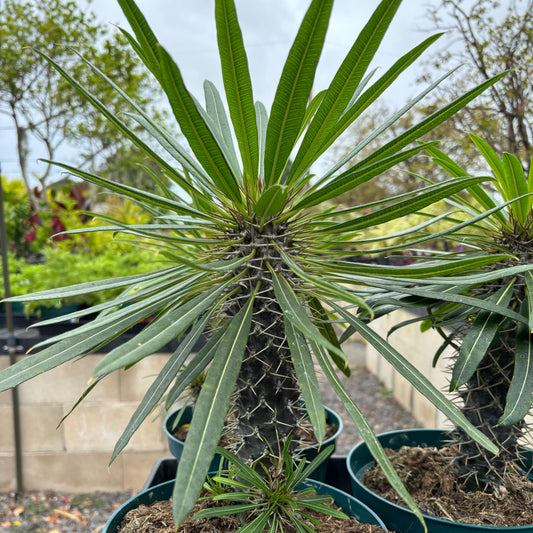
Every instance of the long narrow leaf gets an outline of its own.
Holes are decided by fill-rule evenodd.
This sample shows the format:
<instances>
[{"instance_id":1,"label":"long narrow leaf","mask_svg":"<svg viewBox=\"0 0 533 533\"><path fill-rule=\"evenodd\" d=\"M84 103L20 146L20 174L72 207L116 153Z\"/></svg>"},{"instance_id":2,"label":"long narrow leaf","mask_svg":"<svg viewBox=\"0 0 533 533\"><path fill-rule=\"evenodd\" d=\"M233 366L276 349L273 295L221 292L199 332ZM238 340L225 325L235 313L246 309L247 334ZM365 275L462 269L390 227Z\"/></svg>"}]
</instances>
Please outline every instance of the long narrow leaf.
<instances>
[{"instance_id":1,"label":"long narrow leaf","mask_svg":"<svg viewBox=\"0 0 533 533\"><path fill-rule=\"evenodd\" d=\"M217 0L215 4L215 13L217 28L217 33L224 85L226 92L229 110L238 144L243 158L243 167L245 179L249 179L249 183L255 183L257 177L259 156L258 145L258 134L252 87L248 66L248 62L233 0Z\"/></svg>"},{"instance_id":2,"label":"long narrow leaf","mask_svg":"<svg viewBox=\"0 0 533 533\"><path fill-rule=\"evenodd\" d=\"M301 128L312 87L319 58L322 50L332 5L332 0L313 0L302 22L283 69L273 102L267 130L265 160L265 182L266 186L279 182Z\"/></svg>"},{"instance_id":3,"label":"long narrow leaf","mask_svg":"<svg viewBox=\"0 0 533 533\"><path fill-rule=\"evenodd\" d=\"M511 382L507 396L504 412L498 423L504 425L510 425L517 424L522 421L529 412L533 401L533 343L530 329L523 324L519 324L516 338L515 359L515 363ZM523 301L520 312L527 315L529 311L527 302Z\"/></svg>"},{"instance_id":4,"label":"long narrow leaf","mask_svg":"<svg viewBox=\"0 0 533 533\"><path fill-rule=\"evenodd\" d=\"M501 323L504 320L502 316L492 313L484 311L479 313L471 325L461 344L461 348L453 369L452 377L450 385L450 390L455 390L469 380L484 357L497 334ZM513 280L494 294L490 299L496 304L504 306L508 305L513 295L514 284L515 280Z\"/></svg>"},{"instance_id":5,"label":"long narrow leaf","mask_svg":"<svg viewBox=\"0 0 533 533\"><path fill-rule=\"evenodd\" d=\"M420 520L424 523L422 515L416 504L404 486L393 466L373 432L371 427L360 410L345 389L320 346L316 345L312 349L328 380L354 422L363 439L367 445L372 455L385 474L389 482Z\"/></svg>"},{"instance_id":6,"label":"long narrow leaf","mask_svg":"<svg viewBox=\"0 0 533 533\"><path fill-rule=\"evenodd\" d=\"M316 439L320 446L324 440L326 429L326 422L324 409L318 381L314 368L312 356L306 341L302 334L295 328L289 320L284 321L287 339L291 353L291 358L293 362L298 382L300 386L307 413L312 424Z\"/></svg>"},{"instance_id":7,"label":"long narrow leaf","mask_svg":"<svg viewBox=\"0 0 533 533\"><path fill-rule=\"evenodd\" d=\"M181 460L179 464L173 495L173 512L175 524L180 524L195 505L221 434L229 405L231 395L239 373L248 338L251 322L254 297L252 297L233 319L221 339L197 401Z\"/></svg>"},{"instance_id":8,"label":"long narrow leaf","mask_svg":"<svg viewBox=\"0 0 533 533\"><path fill-rule=\"evenodd\" d=\"M175 117L192 150L204 168L227 198L238 204L242 201L241 194L235 177L221 149L197 108L194 99L185 87L180 71L166 50L160 47L161 81L168 98Z\"/></svg>"},{"instance_id":9,"label":"long narrow leaf","mask_svg":"<svg viewBox=\"0 0 533 533\"><path fill-rule=\"evenodd\" d=\"M407 380L453 422L464 429L466 433L493 453L497 453L497 447L484 434L473 426L459 410L417 369L367 325L331 301L332 308L360 333L364 339L368 342Z\"/></svg>"},{"instance_id":10,"label":"long narrow leaf","mask_svg":"<svg viewBox=\"0 0 533 533\"><path fill-rule=\"evenodd\" d=\"M357 87L361 81L371 60L375 54L402 0L383 0L376 9L370 19L361 32L332 80L314 117L307 130L292 167L287 183L291 184L294 180L299 178L316 158L320 152L324 144L332 138L331 134L342 114L348 105Z\"/></svg>"},{"instance_id":11,"label":"long narrow leaf","mask_svg":"<svg viewBox=\"0 0 533 533\"><path fill-rule=\"evenodd\" d=\"M138 44L142 53L141 57L149 69L157 76L159 72L159 60L157 50L158 41L147 22L144 16L133 0L118 0L120 6L135 34L138 40Z\"/></svg>"},{"instance_id":12,"label":"long narrow leaf","mask_svg":"<svg viewBox=\"0 0 533 533\"><path fill-rule=\"evenodd\" d=\"M147 326L132 339L109 352L95 367L93 371L93 377L98 377L106 375L115 370L126 367L153 353L172 340L176 338L206 310L212 306L215 301L226 288L226 283L199 295L184 304L174 308Z\"/></svg>"},{"instance_id":13,"label":"long narrow leaf","mask_svg":"<svg viewBox=\"0 0 533 533\"><path fill-rule=\"evenodd\" d=\"M208 341L191 360L176 378L175 382L171 389L168 393L165 402L165 409L170 409L174 403L178 400L189 384L200 375L212 360L217 349L219 341L224 333L226 328L222 327L210 337Z\"/></svg>"}]
</instances>

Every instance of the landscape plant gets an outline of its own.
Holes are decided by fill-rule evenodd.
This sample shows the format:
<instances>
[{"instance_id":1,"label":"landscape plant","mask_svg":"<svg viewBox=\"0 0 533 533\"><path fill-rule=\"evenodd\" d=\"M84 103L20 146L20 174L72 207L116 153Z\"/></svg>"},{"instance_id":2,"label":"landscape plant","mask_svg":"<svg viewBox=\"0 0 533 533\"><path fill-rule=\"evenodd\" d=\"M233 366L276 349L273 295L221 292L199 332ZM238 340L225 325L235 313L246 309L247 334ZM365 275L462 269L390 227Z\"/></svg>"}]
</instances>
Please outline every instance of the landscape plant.
<instances>
[{"instance_id":1,"label":"landscape plant","mask_svg":"<svg viewBox=\"0 0 533 533\"><path fill-rule=\"evenodd\" d=\"M310 423L320 445L325 435L325 417L313 360L317 361L395 488L419 515L363 416L338 378L335 368L350 373L340 342L356 330L406 378L473 438L496 450L425 377L355 315L369 306L356 294L362 285L397 276L430 275L441 271L440 265L413 269L380 268L347 260L357 253L357 236L369 228L420 210L486 178L464 177L425 186L419 190L342 210L331 206L332 200L432 145L414 142L497 81L500 75L474 88L384 144L374 152L361 158L360 150L435 87L434 83L384 122L344 158L315 176L312 167L342 133L440 36L431 36L401 57L379 77L367 69L401 1L381 1L326 88L310 98L332 7L332 0L311 1L286 59L270 111L254 99L245 50L233 0L216 0L215 15L226 102L212 83L205 82L205 108L186 89L180 70L157 39L133 0L118 0L134 33L121 31L165 92L188 149L183 147L95 65L87 64L125 101L119 117L53 59L38 51L70 84L158 166L159 172L147 170L160 192L145 191L63 163L53 163L66 172L132 200L152 215L151 223L128 223L107 218L108 226L86 229L134 236L167 260L169 265L144 274L116 277L12 299L37 301L121 288L121 295L80 313L101 313L93 321L47 342L48 346L0 372L0 390L6 390L56 366L94 351L146 317L156 318L135 337L110 351L94 368L88 393L109 373L130 367L179 336L182 341L151 385L117 444L111 460L124 448L139 425L163 399L169 407L201 372L207 369L179 466L173 497L175 523L180 524L195 504L223 429L230 451L247 464L262 465L287 448L290 454L298 447L298 427ZM121 118L132 119L152 137L153 145L146 144ZM508 255L479 256L476 263L484 266ZM207 344L195 354L191 352L199 337L208 334ZM446 267L449 274L463 272L463 264L459 261ZM343 171L344 164L355 157L358 163ZM339 337L334 323L347 330Z\"/></svg>"},{"instance_id":2,"label":"landscape plant","mask_svg":"<svg viewBox=\"0 0 533 533\"><path fill-rule=\"evenodd\" d=\"M467 490L479 490L504 495L507 476L520 470L520 446L529 429L524 419L531 409L533 398L532 332L533 328L533 265L531 247L533 236L533 173L525 174L524 165L514 154L504 153L500 157L482 137L470 134L470 140L492 173L492 190L476 185L467 187L468 196L455 195L447 201L451 209L446 220L456 228L445 236L461 252L428 256L427 260L447 264L459 261L464 265L464 273L423 280L395 280L393 289L381 287L368 302L374 309L377 316L403 306L421 307L428 311L408 322L421 321L423 330L432 327L442 335L443 343L433 359L435 364L446 348L452 347L455 352L449 389L457 394L460 408L468 420L488 437L498 448L497 456L479 445L460 428L456 428L454 442L458 448L453 461L458 476ZM440 166L454 179L463 179L469 172L434 146L426 149L434 163ZM477 264L478 257L487 255L500 256L497 262L482 266Z\"/></svg>"}]
</instances>

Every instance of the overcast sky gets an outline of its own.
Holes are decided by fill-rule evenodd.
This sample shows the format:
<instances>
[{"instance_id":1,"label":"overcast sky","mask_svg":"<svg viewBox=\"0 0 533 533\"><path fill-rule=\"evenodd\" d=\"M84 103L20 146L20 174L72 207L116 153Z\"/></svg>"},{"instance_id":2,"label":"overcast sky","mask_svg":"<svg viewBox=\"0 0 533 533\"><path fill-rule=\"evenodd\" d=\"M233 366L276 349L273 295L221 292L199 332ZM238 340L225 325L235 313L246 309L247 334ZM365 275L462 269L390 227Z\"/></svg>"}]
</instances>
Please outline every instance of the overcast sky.
<instances>
[{"instance_id":1,"label":"overcast sky","mask_svg":"<svg viewBox=\"0 0 533 533\"><path fill-rule=\"evenodd\" d=\"M136 0L158 38L175 59L181 70L188 88L194 94L201 97L203 80L209 79L221 87L220 68L217 52L213 0ZM236 0L238 14L248 55L255 98L270 106L286 55L310 0ZM315 92L326 87L362 27L378 4L378 0L335 0L325 46L315 84ZM400 56L431 34L424 14L428 3L433 3L437 0L404 0L378 53L375 65L384 69ZM11 178L19 175L14 151L14 135L4 120L0 125L0 158L3 162L3 173ZM399 106L415 93L413 81L420 72L420 66L405 73L384 96L390 104ZM91 7L102 23L128 27L116 0L93 0ZM35 152L35 157L30 156L31 164L41 155ZM77 0L81 6L86 6L85 0Z\"/></svg>"}]
</instances>

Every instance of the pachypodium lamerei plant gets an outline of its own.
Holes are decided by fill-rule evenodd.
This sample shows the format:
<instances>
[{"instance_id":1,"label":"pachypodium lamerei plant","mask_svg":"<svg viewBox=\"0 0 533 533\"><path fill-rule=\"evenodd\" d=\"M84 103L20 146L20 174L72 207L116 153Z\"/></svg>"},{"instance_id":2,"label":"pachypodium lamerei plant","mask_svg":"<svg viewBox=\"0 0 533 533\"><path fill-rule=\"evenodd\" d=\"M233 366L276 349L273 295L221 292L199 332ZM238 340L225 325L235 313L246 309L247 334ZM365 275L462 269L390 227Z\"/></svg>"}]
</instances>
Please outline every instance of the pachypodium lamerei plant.
<instances>
[{"instance_id":1,"label":"pachypodium lamerei plant","mask_svg":"<svg viewBox=\"0 0 533 533\"><path fill-rule=\"evenodd\" d=\"M386 297L383 310L389 313L401 300L402 304L428 308L429 315L419 317L424 328L433 327L442 335L444 341L435 356L435 363L447 347L453 347L457 353L453 361L450 390L457 393L461 409L469 421L490 438L499 447L497 456L477 444L459 427L456 431L457 452L454 462L459 477L467 489L500 492L505 476L519 468L520 440L528 432L524 418L530 410L533 399L532 331L533 327L533 258L531 244L533 237L533 172L527 176L519 159L514 154L504 153L500 158L481 137L471 134L470 138L493 173L492 189L476 185L467 187L468 198L456 194L448 200L454 211L446 218L456 226L446 237L464 252L439 256L440 264L463 262L465 269L463 275L413 281L396 284L392 292L381 291L372 298L377 314L381 314L379 300ZM470 174L435 146L426 149L433 161L455 179L460 179ZM486 255L494 257L494 263L481 266L476 262Z\"/></svg>"},{"instance_id":2,"label":"pachypodium lamerei plant","mask_svg":"<svg viewBox=\"0 0 533 533\"><path fill-rule=\"evenodd\" d=\"M415 508L363 416L339 380L333 365L350 372L332 323L339 322L357 330L424 394L471 435L492 446L417 370L344 306L365 307L355 290L361 283L409 272L349 262L358 236L366 228L415 212L483 178L452 179L411 193L343 210L331 208L331 201L429 146L412 144L498 80L498 75L443 107L345 171L341 169L367 145L437 85L430 86L344 157L317 177L310 172L313 165L345 130L439 37L433 35L400 58L378 79L367 69L401 1L382 0L326 88L310 98L332 8L332 0L311 1L286 60L270 111L254 100L246 54L233 0L215 0L215 14L226 104L213 84L205 82L205 109L187 90L179 69L153 33L133 0L118 0L134 32L122 32L165 92L188 148L183 147L95 67L91 67L124 98L125 110L121 117L115 116L59 64L53 66L161 169L159 174L147 170L161 189L159 194L146 192L58 162L65 171L135 201L154 216L151 224L130 224L110 219L108 227L96 230L134 235L169 260L169 267L148 274L107 280L38 294L24 299L49 299L124 286L120 297L68 316L65 320L100 311L97 319L51 341L50 345L0 373L0 390L7 389L53 367L94 351L147 316L155 319L133 339L110 351L94 368L90 389L112 371L130 367L181 335L182 342L152 384L117 444L112 459L122 450L141 423L164 398L169 407L199 373L208 369L199 395L177 475L173 500L175 521L179 523L194 506L224 426L231 450L246 462L256 462L271 453L278 456L289 436L292 450L298 448L298 427L308 418L320 443L325 435L325 417L312 357L317 360L391 481L410 506ZM155 145L140 138L124 120L129 119L142 127ZM198 338L207 332L208 342L197 354L192 352ZM452 267L461 272L460 262Z\"/></svg>"}]
</instances>

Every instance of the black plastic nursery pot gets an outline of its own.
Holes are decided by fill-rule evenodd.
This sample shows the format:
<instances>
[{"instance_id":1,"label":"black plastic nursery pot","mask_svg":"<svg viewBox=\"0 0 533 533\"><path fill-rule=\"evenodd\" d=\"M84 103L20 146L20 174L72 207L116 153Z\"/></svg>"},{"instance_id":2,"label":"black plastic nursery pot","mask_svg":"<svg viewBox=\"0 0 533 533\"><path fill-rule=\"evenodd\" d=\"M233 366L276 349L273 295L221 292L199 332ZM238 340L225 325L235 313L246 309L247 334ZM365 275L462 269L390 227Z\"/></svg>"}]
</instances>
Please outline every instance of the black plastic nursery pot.
<instances>
[{"instance_id":1,"label":"black plastic nursery pot","mask_svg":"<svg viewBox=\"0 0 533 533\"><path fill-rule=\"evenodd\" d=\"M352 496L340 490L318 481L309 479L302 486L312 486L318 494L322 495L326 494L332 496L336 505L340 507L348 515L354 517L361 523L375 525L385 528L383 521L370 509L363 503L356 499ZM144 490L137 495L126 502L114 512L107 522L101 533L116 533L126 514L140 505L150 505L155 502L165 500L170 498L172 494L174 484L174 480L170 480Z\"/></svg>"},{"instance_id":2,"label":"black plastic nursery pot","mask_svg":"<svg viewBox=\"0 0 533 533\"><path fill-rule=\"evenodd\" d=\"M184 446L184 442L176 438L173 434L176 419L179 415L179 425L188 424L192 421L193 408L192 404L189 404L172 412L167 416L164 422L164 430L167 436L169 445L170 452L179 462ZM331 445L335 446L336 440L342 431L343 425L341 418L331 409L324 407L326 414L326 420L328 424L332 424L337 426L337 431L329 438L323 442L322 449ZM328 461L326 461L310 476L313 479L324 482L326 478L328 466ZM310 462L318 453L317 445L304 448L299 452ZM220 464L221 457L216 453L210 466L210 470L217 470Z\"/></svg>"},{"instance_id":3,"label":"black plastic nursery pot","mask_svg":"<svg viewBox=\"0 0 533 533\"><path fill-rule=\"evenodd\" d=\"M375 466L374 460L365 442L359 442L350 452L347 458L347 467L351 480L353 495L367 505L383 519L388 529L401 533L424 533L423 526L413 512L381 497L367 488L361 481L365 471ZM377 436L383 447L397 450L404 446L439 447L449 441L450 435L448 431L436 429L410 429L387 432ZM485 531L492 533L533 532L533 525L526 526L500 527L477 525L454 522L423 515L426 522L428 533L471 533ZM524 471L529 471L532 465L533 457L533 450L526 449L523 454L524 464Z\"/></svg>"}]
</instances>

